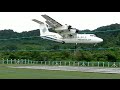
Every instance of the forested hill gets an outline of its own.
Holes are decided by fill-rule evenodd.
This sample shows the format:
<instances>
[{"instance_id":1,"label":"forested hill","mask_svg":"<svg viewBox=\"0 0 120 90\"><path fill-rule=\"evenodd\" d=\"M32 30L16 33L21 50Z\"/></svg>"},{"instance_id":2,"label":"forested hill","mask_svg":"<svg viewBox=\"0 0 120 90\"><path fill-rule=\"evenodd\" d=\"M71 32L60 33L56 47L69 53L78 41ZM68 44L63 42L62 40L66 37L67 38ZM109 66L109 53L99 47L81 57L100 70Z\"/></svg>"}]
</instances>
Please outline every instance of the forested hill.
<instances>
[{"instance_id":1,"label":"forested hill","mask_svg":"<svg viewBox=\"0 0 120 90\"><path fill-rule=\"evenodd\" d=\"M10 30L0 30L0 60L5 59L21 59L40 60L64 60L69 61L67 60L78 61L111 61L113 62L120 61L120 24L112 24L110 25L99 27L96 29L92 31L88 30L81 31L78 33L89 33L94 34L99 37L104 39L104 42L101 43L96 45L96 46L88 44L79 44L78 43L76 53L75 50L75 44L63 44L44 39L44 40L39 37L40 35L40 30L38 29L36 30L26 31L19 33L9 29ZM44 50L47 52L42 51L40 50ZM82 50L77 50L80 49ZM72 52L71 50L72 48Z\"/></svg>"},{"instance_id":2,"label":"forested hill","mask_svg":"<svg viewBox=\"0 0 120 90\"><path fill-rule=\"evenodd\" d=\"M120 24L116 24L118 23L114 24L113 24L105 26L99 27L96 29L94 30L97 31L102 31L113 30L113 31L117 29L120 29Z\"/></svg>"},{"instance_id":3,"label":"forested hill","mask_svg":"<svg viewBox=\"0 0 120 90\"><path fill-rule=\"evenodd\" d=\"M72 49L74 48L74 44L61 44L47 40L44 40L39 37L40 35L39 29L35 30L20 32L22 33L14 32L15 31L10 29L8 30L0 30L0 50L6 50L10 49L11 50L15 50L13 49L18 50L19 48L19 50L23 49L28 50L32 50L36 49L34 50L49 49L65 49L67 48ZM116 47L120 47L120 24L116 24L118 23L114 24L113 24L105 26L99 27L96 29L92 31L88 30L81 31L78 33L90 33L94 34L99 37L104 39L104 42L99 44L96 46L95 47L105 48ZM78 48L87 48L85 47L89 48L94 47L93 45L79 44L78 43Z\"/></svg>"},{"instance_id":4,"label":"forested hill","mask_svg":"<svg viewBox=\"0 0 120 90\"><path fill-rule=\"evenodd\" d=\"M39 29L30 31L25 31L21 33L15 32L12 30L11 29L7 30L6 29L4 30L0 30L0 39L4 39L15 38L27 37L38 36L40 35Z\"/></svg>"},{"instance_id":5,"label":"forested hill","mask_svg":"<svg viewBox=\"0 0 120 90\"><path fill-rule=\"evenodd\" d=\"M89 33L94 34L99 37L104 39L104 42L100 44L99 45L99 46L107 48L112 47L120 47L120 24L116 24L118 23L114 24L113 24L105 26L99 27L96 29L92 31L90 30L86 30L79 32L82 33Z\"/></svg>"},{"instance_id":6,"label":"forested hill","mask_svg":"<svg viewBox=\"0 0 120 90\"><path fill-rule=\"evenodd\" d=\"M115 23L117 24L113 24L106 26L100 27L94 30L96 32L96 36L97 35L103 38L104 40L103 44L101 44L105 47L120 47L120 24L119 24ZM99 33L99 31L100 31L100 32Z\"/></svg>"}]
</instances>

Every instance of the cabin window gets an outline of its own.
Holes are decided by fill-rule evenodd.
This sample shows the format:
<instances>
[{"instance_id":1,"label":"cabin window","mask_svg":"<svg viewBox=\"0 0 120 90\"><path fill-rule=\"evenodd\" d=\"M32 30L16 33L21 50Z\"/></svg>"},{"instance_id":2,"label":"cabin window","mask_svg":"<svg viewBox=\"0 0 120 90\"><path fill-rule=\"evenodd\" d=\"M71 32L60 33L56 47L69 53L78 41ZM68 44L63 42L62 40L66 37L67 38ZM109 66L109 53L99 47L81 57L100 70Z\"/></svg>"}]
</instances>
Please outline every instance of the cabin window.
<instances>
[{"instance_id":1,"label":"cabin window","mask_svg":"<svg viewBox=\"0 0 120 90\"><path fill-rule=\"evenodd\" d=\"M95 35L91 35L89 36L96 37Z\"/></svg>"}]
</instances>

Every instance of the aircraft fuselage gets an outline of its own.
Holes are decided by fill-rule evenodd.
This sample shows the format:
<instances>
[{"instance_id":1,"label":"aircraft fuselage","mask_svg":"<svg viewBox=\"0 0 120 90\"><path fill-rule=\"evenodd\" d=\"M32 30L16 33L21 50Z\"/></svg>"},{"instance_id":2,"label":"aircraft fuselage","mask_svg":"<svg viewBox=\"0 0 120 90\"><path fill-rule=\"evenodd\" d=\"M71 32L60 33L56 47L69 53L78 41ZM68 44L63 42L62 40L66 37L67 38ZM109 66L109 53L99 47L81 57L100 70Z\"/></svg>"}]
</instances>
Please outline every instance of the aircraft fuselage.
<instances>
[{"instance_id":1,"label":"aircraft fuselage","mask_svg":"<svg viewBox=\"0 0 120 90\"><path fill-rule=\"evenodd\" d=\"M54 34L47 35L43 36L40 36L44 39L46 39L58 42L67 43L81 43L90 44L94 44L103 42L103 39L100 38L95 36L94 34L78 34L70 36L65 36L63 37L56 33ZM57 35L56 36L56 34L57 34Z\"/></svg>"}]
</instances>

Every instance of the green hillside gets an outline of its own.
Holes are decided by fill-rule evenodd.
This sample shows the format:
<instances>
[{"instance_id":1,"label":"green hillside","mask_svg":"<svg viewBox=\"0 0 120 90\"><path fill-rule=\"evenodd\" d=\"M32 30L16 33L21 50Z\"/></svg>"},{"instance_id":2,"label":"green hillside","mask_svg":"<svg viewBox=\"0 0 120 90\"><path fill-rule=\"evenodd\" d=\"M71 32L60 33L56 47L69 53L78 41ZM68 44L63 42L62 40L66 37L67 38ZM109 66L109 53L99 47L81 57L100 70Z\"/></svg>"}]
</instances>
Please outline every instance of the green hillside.
<instances>
[{"instance_id":1,"label":"green hillside","mask_svg":"<svg viewBox=\"0 0 120 90\"><path fill-rule=\"evenodd\" d=\"M120 24L119 24L115 23L117 24L112 24L107 26L103 26L96 29L92 31L90 30L85 30L78 32L81 33L90 33L94 34L99 37L104 39L104 42L96 45L95 47L93 44L89 45L83 44L79 44L78 43L77 48L76 52L74 49L75 44L63 44L55 42L48 40L44 40L39 37L40 35L39 29L36 30L26 31L19 33L9 29L10 30L0 30L0 59L4 58L5 59L22 59L41 60L67 60L84 61L82 60L89 61L120 61L120 55L119 57L120 51ZM50 51L47 51L48 50Z\"/></svg>"}]
</instances>

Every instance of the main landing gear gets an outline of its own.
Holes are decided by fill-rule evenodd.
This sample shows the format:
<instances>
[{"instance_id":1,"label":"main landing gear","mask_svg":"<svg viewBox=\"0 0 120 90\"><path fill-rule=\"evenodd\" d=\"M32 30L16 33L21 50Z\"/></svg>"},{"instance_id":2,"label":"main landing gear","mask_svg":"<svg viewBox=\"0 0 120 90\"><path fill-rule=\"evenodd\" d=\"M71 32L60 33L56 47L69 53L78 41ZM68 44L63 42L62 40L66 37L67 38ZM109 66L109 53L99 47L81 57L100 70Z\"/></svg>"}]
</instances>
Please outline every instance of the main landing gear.
<instances>
[{"instance_id":1,"label":"main landing gear","mask_svg":"<svg viewBox=\"0 0 120 90\"><path fill-rule=\"evenodd\" d=\"M75 51L77 48L77 43L75 43Z\"/></svg>"},{"instance_id":2,"label":"main landing gear","mask_svg":"<svg viewBox=\"0 0 120 90\"><path fill-rule=\"evenodd\" d=\"M98 44L96 43L93 45L96 46Z\"/></svg>"},{"instance_id":3,"label":"main landing gear","mask_svg":"<svg viewBox=\"0 0 120 90\"><path fill-rule=\"evenodd\" d=\"M76 55L77 47L77 43L75 43L74 55Z\"/></svg>"},{"instance_id":4,"label":"main landing gear","mask_svg":"<svg viewBox=\"0 0 120 90\"><path fill-rule=\"evenodd\" d=\"M64 40L63 42L62 40L62 44L65 44Z\"/></svg>"}]
</instances>

